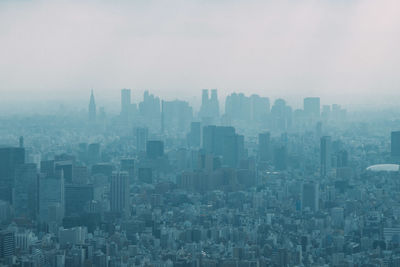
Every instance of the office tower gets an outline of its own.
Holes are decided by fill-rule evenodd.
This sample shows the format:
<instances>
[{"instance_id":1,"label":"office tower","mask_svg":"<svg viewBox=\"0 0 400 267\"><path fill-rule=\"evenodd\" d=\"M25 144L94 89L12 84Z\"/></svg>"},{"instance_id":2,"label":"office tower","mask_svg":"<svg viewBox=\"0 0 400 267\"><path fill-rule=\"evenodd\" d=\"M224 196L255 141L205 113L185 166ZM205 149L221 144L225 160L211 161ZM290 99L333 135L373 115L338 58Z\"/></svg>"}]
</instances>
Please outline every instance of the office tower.
<instances>
[{"instance_id":1,"label":"office tower","mask_svg":"<svg viewBox=\"0 0 400 267\"><path fill-rule=\"evenodd\" d=\"M72 183L77 184L87 184L89 176L88 170L87 166L73 166L73 170Z\"/></svg>"},{"instance_id":2,"label":"office tower","mask_svg":"<svg viewBox=\"0 0 400 267\"><path fill-rule=\"evenodd\" d=\"M96 163L100 161L101 159L100 148L100 144L98 143L91 143L93 144L89 144L88 149L88 162L91 163Z\"/></svg>"},{"instance_id":3,"label":"office tower","mask_svg":"<svg viewBox=\"0 0 400 267\"><path fill-rule=\"evenodd\" d=\"M130 116L131 106L131 90L129 89L122 89L121 92L121 110L120 114L122 118L127 120Z\"/></svg>"},{"instance_id":4,"label":"office tower","mask_svg":"<svg viewBox=\"0 0 400 267\"><path fill-rule=\"evenodd\" d=\"M286 131L291 125L292 110L288 105L287 107L285 100L281 99L276 99L278 100L275 100L274 104L271 109L271 126L275 129L279 131Z\"/></svg>"},{"instance_id":5,"label":"office tower","mask_svg":"<svg viewBox=\"0 0 400 267\"><path fill-rule=\"evenodd\" d=\"M259 160L262 161L268 161L270 158L271 148L270 133L268 132L264 132L266 133L260 133L258 137L258 148Z\"/></svg>"},{"instance_id":6,"label":"office tower","mask_svg":"<svg viewBox=\"0 0 400 267\"><path fill-rule=\"evenodd\" d=\"M348 165L348 153L347 151L342 149L336 153L336 167L338 168L347 167Z\"/></svg>"},{"instance_id":7,"label":"office tower","mask_svg":"<svg viewBox=\"0 0 400 267\"><path fill-rule=\"evenodd\" d=\"M147 141L146 146L146 154L149 159L155 159L163 156L164 154L164 145L163 141L159 141L153 140L151 141Z\"/></svg>"},{"instance_id":8,"label":"office tower","mask_svg":"<svg viewBox=\"0 0 400 267\"><path fill-rule=\"evenodd\" d=\"M193 111L188 102L177 100L172 101L162 101L163 105L162 114L162 121L163 129L168 132L172 132L180 134L187 131L189 127L189 125L193 118Z\"/></svg>"},{"instance_id":9,"label":"office tower","mask_svg":"<svg viewBox=\"0 0 400 267\"><path fill-rule=\"evenodd\" d=\"M316 125L315 129L315 133L318 138L320 138L322 134L322 122L317 122Z\"/></svg>"},{"instance_id":10,"label":"office tower","mask_svg":"<svg viewBox=\"0 0 400 267\"><path fill-rule=\"evenodd\" d=\"M91 93L89 105L88 112L89 116L89 120L90 122L94 122L96 119L96 107L95 100L93 92L93 90L92 89Z\"/></svg>"},{"instance_id":11,"label":"office tower","mask_svg":"<svg viewBox=\"0 0 400 267\"><path fill-rule=\"evenodd\" d=\"M203 148L206 153L212 154L216 156L222 156L222 160L223 164L232 167L236 167L239 161L244 155L244 140L243 136L236 134L234 127L226 126L220 126L211 125L203 127Z\"/></svg>"},{"instance_id":12,"label":"office tower","mask_svg":"<svg viewBox=\"0 0 400 267\"><path fill-rule=\"evenodd\" d=\"M320 170L321 176L325 176L329 173L331 166L331 137L329 136L323 136L322 138L321 136L320 147Z\"/></svg>"},{"instance_id":13,"label":"office tower","mask_svg":"<svg viewBox=\"0 0 400 267\"><path fill-rule=\"evenodd\" d=\"M217 89L212 89L211 92L211 97L209 101L210 109L210 113L212 117L219 117L219 104L217 92Z\"/></svg>"},{"instance_id":14,"label":"office tower","mask_svg":"<svg viewBox=\"0 0 400 267\"><path fill-rule=\"evenodd\" d=\"M338 227L339 227L343 226L344 220L344 209L341 207L333 207L331 211L331 218L333 226Z\"/></svg>"},{"instance_id":15,"label":"office tower","mask_svg":"<svg viewBox=\"0 0 400 267\"><path fill-rule=\"evenodd\" d=\"M395 159L400 159L400 131L395 131L391 132L391 156Z\"/></svg>"},{"instance_id":16,"label":"office tower","mask_svg":"<svg viewBox=\"0 0 400 267\"><path fill-rule=\"evenodd\" d=\"M282 145L281 145L274 148L274 166L276 170L281 171L286 170L287 168L287 150L286 146Z\"/></svg>"},{"instance_id":17,"label":"office tower","mask_svg":"<svg viewBox=\"0 0 400 267\"><path fill-rule=\"evenodd\" d=\"M191 147L200 147L201 141L201 123L199 122L191 122L190 129L190 131L188 135L188 145Z\"/></svg>"},{"instance_id":18,"label":"office tower","mask_svg":"<svg viewBox=\"0 0 400 267\"><path fill-rule=\"evenodd\" d=\"M305 115L308 117L314 118L318 118L320 115L320 98L318 97L306 97L308 98L304 98L304 104L303 106Z\"/></svg>"},{"instance_id":19,"label":"office tower","mask_svg":"<svg viewBox=\"0 0 400 267\"><path fill-rule=\"evenodd\" d=\"M146 119L149 120L153 119L158 119L158 124L160 118L161 112L160 99L147 91L145 91L144 94L143 101L139 103L139 111L142 116Z\"/></svg>"},{"instance_id":20,"label":"office tower","mask_svg":"<svg viewBox=\"0 0 400 267\"><path fill-rule=\"evenodd\" d=\"M64 216L65 206L65 188L63 172L62 170L56 172L53 176L40 175L38 180L39 184L38 196L39 194L39 216L41 221L48 222L60 222Z\"/></svg>"},{"instance_id":21,"label":"office tower","mask_svg":"<svg viewBox=\"0 0 400 267\"><path fill-rule=\"evenodd\" d=\"M94 164L91 169L91 174L93 175L100 174L105 176L108 178L110 178L114 169L114 168L113 164L109 163L96 163L98 164Z\"/></svg>"},{"instance_id":22,"label":"office tower","mask_svg":"<svg viewBox=\"0 0 400 267\"><path fill-rule=\"evenodd\" d=\"M120 171L121 172L113 172L111 180L110 199L111 211L120 213L124 216L128 216L130 207L130 200L129 182L128 173Z\"/></svg>"},{"instance_id":23,"label":"office tower","mask_svg":"<svg viewBox=\"0 0 400 267\"><path fill-rule=\"evenodd\" d=\"M330 119L331 113L331 109L330 105L323 105L322 108L321 116L324 121L326 121Z\"/></svg>"},{"instance_id":24,"label":"office tower","mask_svg":"<svg viewBox=\"0 0 400 267\"><path fill-rule=\"evenodd\" d=\"M62 169L64 177L64 181L67 183L72 183L73 175L73 162L70 160L65 160L61 161L55 161L55 172L61 171Z\"/></svg>"},{"instance_id":25,"label":"office tower","mask_svg":"<svg viewBox=\"0 0 400 267\"><path fill-rule=\"evenodd\" d=\"M94 198L94 189L93 185L73 184L65 184L65 215L68 216L75 215L79 215L83 213L84 209L88 202L92 201Z\"/></svg>"},{"instance_id":26,"label":"office tower","mask_svg":"<svg viewBox=\"0 0 400 267\"><path fill-rule=\"evenodd\" d=\"M0 200L9 201L7 202L12 203L12 188L14 184L15 169L19 165L25 163L25 149L17 147L0 147L0 190L1 188Z\"/></svg>"},{"instance_id":27,"label":"office tower","mask_svg":"<svg viewBox=\"0 0 400 267\"><path fill-rule=\"evenodd\" d=\"M202 92L202 102L200 110L199 115L202 118L210 118L212 122L212 120L214 120L219 117L219 103L217 93L217 89L212 89L211 92L211 96L209 99L209 90L207 89L203 89Z\"/></svg>"},{"instance_id":28,"label":"office tower","mask_svg":"<svg viewBox=\"0 0 400 267\"><path fill-rule=\"evenodd\" d=\"M121 159L121 163L120 161L121 167L121 171L124 171L128 173L129 181L132 182L134 181L134 172L135 160L131 158L127 158L125 159Z\"/></svg>"},{"instance_id":29,"label":"office tower","mask_svg":"<svg viewBox=\"0 0 400 267\"><path fill-rule=\"evenodd\" d=\"M137 128L136 131L136 143L137 149L140 153L140 151L145 151L146 149L146 145L148 137L148 128Z\"/></svg>"},{"instance_id":30,"label":"office tower","mask_svg":"<svg viewBox=\"0 0 400 267\"><path fill-rule=\"evenodd\" d=\"M40 173L45 175L48 176L54 176L55 174L55 161L53 160L45 160L40 162Z\"/></svg>"},{"instance_id":31,"label":"office tower","mask_svg":"<svg viewBox=\"0 0 400 267\"><path fill-rule=\"evenodd\" d=\"M308 183L304 183L302 187L302 210L304 210L307 208L311 209L310 210L315 212L319 210L319 183L310 182Z\"/></svg>"},{"instance_id":32,"label":"office tower","mask_svg":"<svg viewBox=\"0 0 400 267\"><path fill-rule=\"evenodd\" d=\"M208 92L208 89L203 89L202 92L202 99L201 110L205 112L206 108L207 110L209 98Z\"/></svg>"},{"instance_id":33,"label":"office tower","mask_svg":"<svg viewBox=\"0 0 400 267\"><path fill-rule=\"evenodd\" d=\"M266 118L270 111L270 107L269 98L265 97L261 97L257 95L252 95L250 96L251 108L251 120L255 122L262 122L266 120L268 118Z\"/></svg>"},{"instance_id":34,"label":"office tower","mask_svg":"<svg viewBox=\"0 0 400 267\"><path fill-rule=\"evenodd\" d=\"M0 231L0 259L3 259L7 257L12 256L15 254L15 239L14 232L7 230L4 230Z\"/></svg>"},{"instance_id":35,"label":"office tower","mask_svg":"<svg viewBox=\"0 0 400 267\"><path fill-rule=\"evenodd\" d=\"M227 96L226 98L225 105L225 114L234 120L239 120L243 121L244 120L248 122L252 120L252 103L250 98L245 96L243 93L235 94L237 93L231 93L233 94Z\"/></svg>"},{"instance_id":36,"label":"office tower","mask_svg":"<svg viewBox=\"0 0 400 267\"><path fill-rule=\"evenodd\" d=\"M22 164L17 166L15 170L15 178L14 191L13 204L16 216L19 217L34 219L36 215L37 211L37 198L38 194L37 189L38 184L37 177L37 168L36 164L32 163L28 163L26 164Z\"/></svg>"}]
</instances>

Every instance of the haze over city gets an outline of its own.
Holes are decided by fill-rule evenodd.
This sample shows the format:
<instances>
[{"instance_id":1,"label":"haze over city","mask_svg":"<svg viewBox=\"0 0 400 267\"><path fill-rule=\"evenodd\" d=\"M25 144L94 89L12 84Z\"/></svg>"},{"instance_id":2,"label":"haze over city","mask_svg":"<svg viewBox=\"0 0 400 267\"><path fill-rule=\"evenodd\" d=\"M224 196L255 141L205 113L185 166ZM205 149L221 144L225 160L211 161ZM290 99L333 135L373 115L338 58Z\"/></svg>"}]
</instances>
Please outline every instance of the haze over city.
<instances>
[{"instance_id":1,"label":"haze over city","mask_svg":"<svg viewBox=\"0 0 400 267\"><path fill-rule=\"evenodd\" d=\"M400 6L397 0L333 1L174 1L35 1L19 1L3 0L0 4L0 102L3 107L25 100L25 104L49 102L67 102L86 104L86 97L93 88L103 103L117 103L119 88L133 88L135 101L139 101L144 90L150 90L165 99L174 99L177 94L199 106L200 98L193 99L202 88L218 88L221 96L236 92L254 93L274 98L285 97L295 106L301 106L301 101L293 100L311 95L350 106L368 105L392 107L400 100L396 92L399 88L399 53L393 53L400 42L400 18L397 12Z\"/></svg>"},{"instance_id":2,"label":"haze over city","mask_svg":"<svg viewBox=\"0 0 400 267\"><path fill-rule=\"evenodd\" d=\"M96 1L0 0L0 267L400 267L400 51L400 3L389 0L299 0L265 1L245 0Z\"/></svg>"}]
</instances>

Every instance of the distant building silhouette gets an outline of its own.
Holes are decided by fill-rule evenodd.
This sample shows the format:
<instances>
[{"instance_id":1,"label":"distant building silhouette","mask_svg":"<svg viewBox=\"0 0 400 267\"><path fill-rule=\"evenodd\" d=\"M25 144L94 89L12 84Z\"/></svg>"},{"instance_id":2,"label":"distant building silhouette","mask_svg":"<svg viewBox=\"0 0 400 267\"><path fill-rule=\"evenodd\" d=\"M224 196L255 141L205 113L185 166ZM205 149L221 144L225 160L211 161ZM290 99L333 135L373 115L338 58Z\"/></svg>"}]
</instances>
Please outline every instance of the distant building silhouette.
<instances>
[{"instance_id":1,"label":"distant building silhouette","mask_svg":"<svg viewBox=\"0 0 400 267\"><path fill-rule=\"evenodd\" d=\"M129 89L122 89L121 92L121 110L120 114L121 116L124 120L128 120L130 118L131 108L131 90Z\"/></svg>"},{"instance_id":2,"label":"distant building silhouette","mask_svg":"<svg viewBox=\"0 0 400 267\"><path fill-rule=\"evenodd\" d=\"M17 147L1 147L0 150L0 200L9 201L7 202L12 203L12 188L14 184L15 175L15 171L18 165L25 163L25 149Z\"/></svg>"},{"instance_id":3,"label":"distant building silhouette","mask_svg":"<svg viewBox=\"0 0 400 267\"><path fill-rule=\"evenodd\" d=\"M320 116L320 98L318 97L306 97L308 98L304 98L303 109L304 107L304 112L307 117L314 118L319 118Z\"/></svg>"},{"instance_id":4,"label":"distant building silhouette","mask_svg":"<svg viewBox=\"0 0 400 267\"><path fill-rule=\"evenodd\" d=\"M319 210L319 187L318 183L310 182L308 183L304 183L302 186L302 201L301 205L303 210L307 208L308 207L311 211L315 211L314 212Z\"/></svg>"},{"instance_id":5,"label":"distant building silhouette","mask_svg":"<svg viewBox=\"0 0 400 267\"><path fill-rule=\"evenodd\" d=\"M96 120L96 107L94 95L93 90L91 90L91 94L90 99L88 111L89 117L89 121L91 122L95 122Z\"/></svg>"},{"instance_id":6,"label":"distant building silhouette","mask_svg":"<svg viewBox=\"0 0 400 267\"><path fill-rule=\"evenodd\" d=\"M244 137L240 135L236 134L234 127L226 126L220 126L211 125L203 127L203 148L206 153L210 153L217 156L222 156L222 160L223 164L232 167L236 167L239 161L242 157L244 152Z\"/></svg>"},{"instance_id":7,"label":"distant building silhouette","mask_svg":"<svg viewBox=\"0 0 400 267\"><path fill-rule=\"evenodd\" d=\"M266 133L260 133L258 137L258 148L259 160L262 161L266 161L270 159L271 148L270 133L268 132L264 132Z\"/></svg>"},{"instance_id":8,"label":"distant building silhouette","mask_svg":"<svg viewBox=\"0 0 400 267\"><path fill-rule=\"evenodd\" d=\"M138 151L146 151L146 146L148 138L148 128L137 128L136 131L136 146Z\"/></svg>"},{"instance_id":9,"label":"distant building silhouette","mask_svg":"<svg viewBox=\"0 0 400 267\"><path fill-rule=\"evenodd\" d=\"M155 159L163 156L164 154L164 144L162 141L150 140L152 141L147 141L146 148L146 154L149 159Z\"/></svg>"},{"instance_id":10,"label":"distant building silhouette","mask_svg":"<svg viewBox=\"0 0 400 267\"><path fill-rule=\"evenodd\" d=\"M191 147L200 147L201 141L201 123L199 122L191 122L190 128L190 132L189 132L187 137L188 139L188 145Z\"/></svg>"},{"instance_id":11,"label":"distant building silhouette","mask_svg":"<svg viewBox=\"0 0 400 267\"><path fill-rule=\"evenodd\" d=\"M331 137L329 136L322 136L320 142L320 172L321 176L325 176L329 173L331 166Z\"/></svg>"},{"instance_id":12,"label":"distant building silhouette","mask_svg":"<svg viewBox=\"0 0 400 267\"><path fill-rule=\"evenodd\" d=\"M129 215L130 204L129 185L129 181L128 172L124 172L120 171L121 172L113 172L111 180L110 201L111 207L111 211L120 213L125 216Z\"/></svg>"},{"instance_id":13,"label":"distant building silhouette","mask_svg":"<svg viewBox=\"0 0 400 267\"><path fill-rule=\"evenodd\" d=\"M208 118L212 121L216 120L219 116L219 102L218 100L217 89L212 89L211 92L211 96L209 99L209 90L207 89L203 89L202 92L202 102L200 110L199 115L202 118Z\"/></svg>"}]
</instances>

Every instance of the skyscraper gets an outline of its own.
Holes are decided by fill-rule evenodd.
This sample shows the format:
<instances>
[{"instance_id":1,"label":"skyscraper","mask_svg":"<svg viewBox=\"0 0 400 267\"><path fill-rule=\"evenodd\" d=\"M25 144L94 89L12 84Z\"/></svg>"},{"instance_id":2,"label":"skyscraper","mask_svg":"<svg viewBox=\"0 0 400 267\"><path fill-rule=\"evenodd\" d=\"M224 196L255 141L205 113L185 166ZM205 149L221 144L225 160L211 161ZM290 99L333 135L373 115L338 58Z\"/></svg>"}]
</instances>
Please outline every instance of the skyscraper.
<instances>
[{"instance_id":1,"label":"skyscraper","mask_svg":"<svg viewBox=\"0 0 400 267\"><path fill-rule=\"evenodd\" d=\"M302 205L301 205L303 210L308 207L310 210L314 211L314 212L319 210L319 187L318 183L311 182L309 183L304 183L302 186Z\"/></svg>"},{"instance_id":2,"label":"skyscraper","mask_svg":"<svg viewBox=\"0 0 400 267\"><path fill-rule=\"evenodd\" d=\"M129 89L122 89L121 92L121 110L120 114L123 119L129 119L131 107L131 90Z\"/></svg>"},{"instance_id":3,"label":"skyscraper","mask_svg":"<svg viewBox=\"0 0 400 267\"><path fill-rule=\"evenodd\" d=\"M201 142L201 123L199 122L191 122L190 129L190 131L188 135L188 142L189 146L194 147L199 147Z\"/></svg>"},{"instance_id":4,"label":"skyscraper","mask_svg":"<svg viewBox=\"0 0 400 267\"><path fill-rule=\"evenodd\" d=\"M200 110L199 115L202 118L209 118L214 119L218 117L219 117L219 104L217 92L217 89L212 89L211 92L211 98L209 98L208 89L203 89L202 92L202 102Z\"/></svg>"},{"instance_id":5,"label":"skyscraper","mask_svg":"<svg viewBox=\"0 0 400 267\"><path fill-rule=\"evenodd\" d=\"M271 148L270 137L270 133L268 132L264 132L266 133L260 133L258 137L258 146L259 160L262 161L266 161L270 159Z\"/></svg>"},{"instance_id":6,"label":"skyscraper","mask_svg":"<svg viewBox=\"0 0 400 267\"><path fill-rule=\"evenodd\" d=\"M210 112L212 117L219 117L219 104L217 92L217 89L212 89L211 92L211 97L209 101L210 108Z\"/></svg>"},{"instance_id":7,"label":"skyscraper","mask_svg":"<svg viewBox=\"0 0 400 267\"><path fill-rule=\"evenodd\" d=\"M113 172L111 182L111 188L110 197L111 211L120 213L124 216L128 216L129 214L130 203L129 194L129 183L128 172L119 171L121 172Z\"/></svg>"},{"instance_id":8,"label":"skyscraper","mask_svg":"<svg viewBox=\"0 0 400 267\"><path fill-rule=\"evenodd\" d=\"M395 131L391 132L391 156L395 159L400 159L400 131Z\"/></svg>"},{"instance_id":9,"label":"skyscraper","mask_svg":"<svg viewBox=\"0 0 400 267\"><path fill-rule=\"evenodd\" d=\"M326 176L328 173L331 167L331 137L329 136L323 136L322 138L321 136L320 147L320 170L321 176Z\"/></svg>"},{"instance_id":10,"label":"skyscraper","mask_svg":"<svg viewBox=\"0 0 400 267\"><path fill-rule=\"evenodd\" d=\"M3 258L11 256L15 254L15 239L14 232L12 231L7 230L4 230L0 231L0 259L5 259Z\"/></svg>"},{"instance_id":11,"label":"skyscraper","mask_svg":"<svg viewBox=\"0 0 400 267\"><path fill-rule=\"evenodd\" d=\"M140 151L145 151L146 149L146 145L148 137L148 128L137 128L136 131L136 142L137 150Z\"/></svg>"},{"instance_id":12,"label":"skyscraper","mask_svg":"<svg viewBox=\"0 0 400 267\"><path fill-rule=\"evenodd\" d=\"M147 141L146 148L146 154L149 159L155 159L163 156L164 154L164 145L163 141L151 140L152 141Z\"/></svg>"},{"instance_id":13,"label":"skyscraper","mask_svg":"<svg viewBox=\"0 0 400 267\"><path fill-rule=\"evenodd\" d=\"M90 122L94 122L96 119L96 107L93 91L92 89L91 93L89 105L89 120Z\"/></svg>"},{"instance_id":14,"label":"skyscraper","mask_svg":"<svg viewBox=\"0 0 400 267\"><path fill-rule=\"evenodd\" d=\"M320 115L320 98L318 97L306 97L308 98L304 98L304 112L307 117L318 118Z\"/></svg>"},{"instance_id":15,"label":"skyscraper","mask_svg":"<svg viewBox=\"0 0 400 267\"><path fill-rule=\"evenodd\" d=\"M37 168L36 164L32 163L28 163L26 164L21 164L16 167L15 172L14 195L13 203L15 214L19 217L31 218L32 219L35 217L37 210L36 211L37 205Z\"/></svg>"},{"instance_id":16,"label":"skyscraper","mask_svg":"<svg viewBox=\"0 0 400 267\"><path fill-rule=\"evenodd\" d=\"M12 189L14 182L15 170L18 165L24 164L25 160L25 149L17 147L2 147L0 150L0 187L1 189L0 200L9 201L7 202L12 203Z\"/></svg>"}]
</instances>

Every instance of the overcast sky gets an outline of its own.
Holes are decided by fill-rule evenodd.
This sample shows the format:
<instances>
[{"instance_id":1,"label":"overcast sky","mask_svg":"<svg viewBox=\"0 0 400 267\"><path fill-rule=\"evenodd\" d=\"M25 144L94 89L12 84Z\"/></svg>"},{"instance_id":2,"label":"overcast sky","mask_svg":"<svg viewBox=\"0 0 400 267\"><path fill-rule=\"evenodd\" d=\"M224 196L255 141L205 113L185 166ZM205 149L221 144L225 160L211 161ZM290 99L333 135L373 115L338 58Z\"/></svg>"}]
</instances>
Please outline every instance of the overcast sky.
<instances>
[{"instance_id":1,"label":"overcast sky","mask_svg":"<svg viewBox=\"0 0 400 267\"><path fill-rule=\"evenodd\" d=\"M95 0L58 1L0 0L0 104L13 103L20 98L33 101L39 99L80 99L87 102L92 87L99 102L118 100L121 88L132 88L135 102L140 100L143 90L147 89L167 99L200 97L202 88L218 88L221 96L234 91L240 91L274 97L298 98L300 103L303 96L322 96L322 103L342 102L348 104L358 98L365 102L391 104L400 102L400 0L301 0L251 1L199 0L129 1Z\"/></svg>"}]
</instances>

